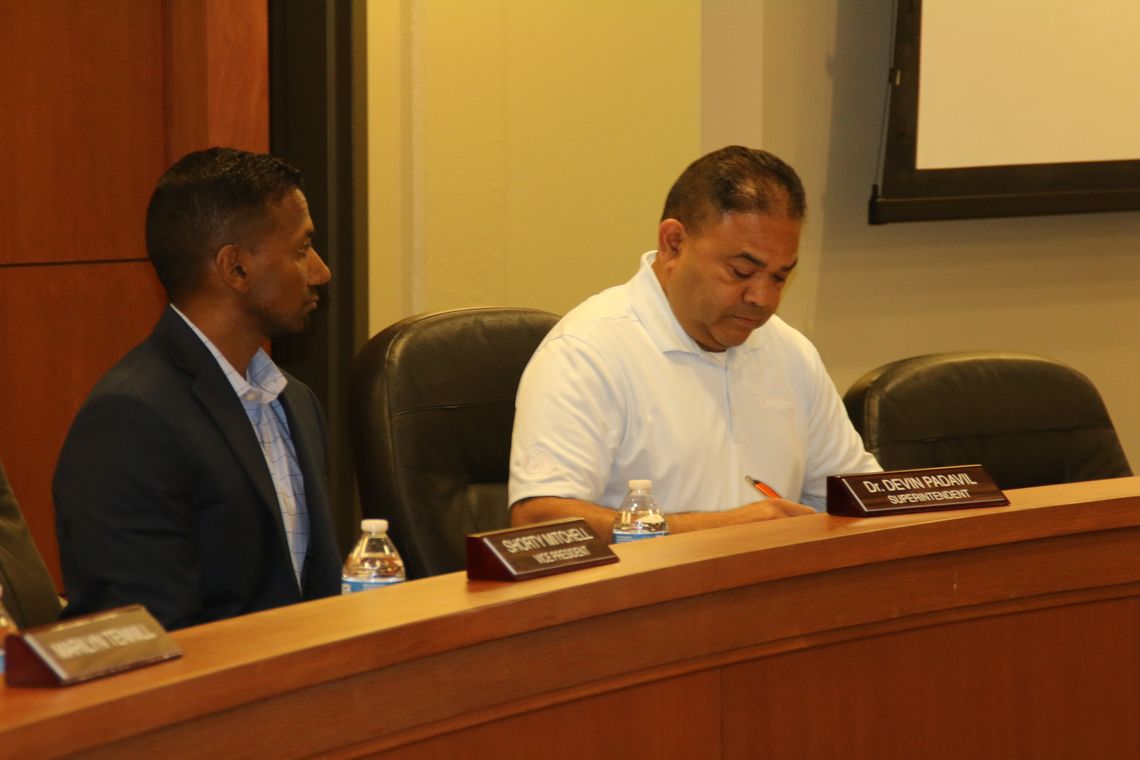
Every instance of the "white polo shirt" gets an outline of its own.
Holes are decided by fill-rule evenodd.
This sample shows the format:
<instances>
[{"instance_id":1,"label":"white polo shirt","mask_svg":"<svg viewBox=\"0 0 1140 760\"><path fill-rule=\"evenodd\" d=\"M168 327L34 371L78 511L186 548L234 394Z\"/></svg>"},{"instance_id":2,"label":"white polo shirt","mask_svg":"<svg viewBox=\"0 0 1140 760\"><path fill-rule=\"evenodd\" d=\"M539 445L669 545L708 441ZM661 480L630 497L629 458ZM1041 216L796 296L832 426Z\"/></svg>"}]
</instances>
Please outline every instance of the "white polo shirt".
<instances>
[{"instance_id":1,"label":"white polo shirt","mask_svg":"<svg viewBox=\"0 0 1140 760\"><path fill-rule=\"evenodd\" d=\"M628 282L596 294L566 315L543 341L524 372L518 391L510 465L509 504L538 495L576 498L613 508L621 504L629 479L650 478L663 512L720 511L758 500L757 492L744 480L746 475L769 484L783 497L821 510L825 504L827 475L880 470L876 460L866 452L813 345L775 315L743 344L719 353L704 351L679 325L651 267L656 252L643 255L638 273Z\"/></svg>"}]
</instances>

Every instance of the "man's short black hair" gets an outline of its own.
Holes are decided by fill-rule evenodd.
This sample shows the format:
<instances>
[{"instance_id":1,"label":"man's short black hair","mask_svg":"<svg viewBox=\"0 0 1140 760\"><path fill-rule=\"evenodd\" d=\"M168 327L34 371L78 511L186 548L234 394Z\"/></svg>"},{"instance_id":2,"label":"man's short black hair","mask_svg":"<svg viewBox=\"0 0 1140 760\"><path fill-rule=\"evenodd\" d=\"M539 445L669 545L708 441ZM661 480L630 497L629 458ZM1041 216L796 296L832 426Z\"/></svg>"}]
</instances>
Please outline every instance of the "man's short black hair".
<instances>
[{"instance_id":1,"label":"man's short black hair","mask_svg":"<svg viewBox=\"0 0 1140 760\"><path fill-rule=\"evenodd\" d=\"M146 220L146 243L148 255L163 286L172 301L191 292L200 282L207 264L221 247L229 243L244 243L264 223L269 205L302 186L302 175L298 170L282 160L267 154L257 154L230 148L215 147L187 154L164 173L150 199Z\"/></svg>"},{"instance_id":2,"label":"man's short black hair","mask_svg":"<svg viewBox=\"0 0 1140 760\"><path fill-rule=\"evenodd\" d=\"M675 182L667 197L662 217L677 219L691 232L697 232L706 224L728 213L753 213L797 219L804 218L806 203L802 182L792 167L768 151L733 145L709 153L690 164Z\"/></svg>"}]
</instances>

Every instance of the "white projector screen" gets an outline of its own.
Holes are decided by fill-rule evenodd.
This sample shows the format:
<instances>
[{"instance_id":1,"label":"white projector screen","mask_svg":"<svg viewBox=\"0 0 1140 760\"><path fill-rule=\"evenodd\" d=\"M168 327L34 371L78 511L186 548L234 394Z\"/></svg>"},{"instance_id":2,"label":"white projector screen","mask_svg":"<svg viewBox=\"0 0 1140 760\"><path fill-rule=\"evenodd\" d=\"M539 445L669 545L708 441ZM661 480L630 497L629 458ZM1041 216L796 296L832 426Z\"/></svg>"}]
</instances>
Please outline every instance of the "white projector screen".
<instances>
[{"instance_id":1,"label":"white projector screen","mask_svg":"<svg viewBox=\"0 0 1140 760\"><path fill-rule=\"evenodd\" d=\"M898 0L888 113L881 172L872 192L869 217L872 224L899 221L1140 209L1140 0Z\"/></svg>"},{"instance_id":2,"label":"white projector screen","mask_svg":"<svg viewBox=\"0 0 1140 760\"><path fill-rule=\"evenodd\" d=\"M1140 157L1140 1L1128 0L925 0L922 10L917 153L916 168L924 169L1026 164L1128 160Z\"/></svg>"}]
</instances>

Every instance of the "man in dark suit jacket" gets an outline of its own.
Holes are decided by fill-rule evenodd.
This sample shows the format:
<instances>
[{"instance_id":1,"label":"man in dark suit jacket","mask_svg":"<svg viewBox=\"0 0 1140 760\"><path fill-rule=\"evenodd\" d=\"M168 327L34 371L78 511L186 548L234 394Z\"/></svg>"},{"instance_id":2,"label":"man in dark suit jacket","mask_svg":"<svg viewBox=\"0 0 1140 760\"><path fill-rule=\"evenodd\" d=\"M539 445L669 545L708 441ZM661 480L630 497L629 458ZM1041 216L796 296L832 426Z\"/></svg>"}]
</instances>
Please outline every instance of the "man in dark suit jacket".
<instances>
[{"instance_id":1,"label":"man in dark suit jacket","mask_svg":"<svg viewBox=\"0 0 1140 760\"><path fill-rule=\"evenodd\" d=\"M77 415L62 450L53 482L61 560L68 601L65 617L141 602L168 628L182 627L338 593L340 559L333 532L326 485L325 419L312 390L274 366L262 347L270 339L304 329L318 300L315 288L327 282L331 274L310 243L314 232L298 170L273 157L217 148L190 154L171 167L158 184L147 212L147 250L170 301L150 337L129 353L99 381Z\"/></svg>"}]
</instances>

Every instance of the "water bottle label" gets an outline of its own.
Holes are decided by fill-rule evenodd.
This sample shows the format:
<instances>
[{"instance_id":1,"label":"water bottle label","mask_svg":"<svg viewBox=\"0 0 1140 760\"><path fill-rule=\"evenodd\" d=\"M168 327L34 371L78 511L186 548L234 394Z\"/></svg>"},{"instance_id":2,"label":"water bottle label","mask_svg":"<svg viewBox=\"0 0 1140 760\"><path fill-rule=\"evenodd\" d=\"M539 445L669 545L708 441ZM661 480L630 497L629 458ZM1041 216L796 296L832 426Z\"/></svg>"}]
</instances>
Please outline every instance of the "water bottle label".
<instances>
[{"instance_id":1,"label":"water bottle label","mask_svg":"<svg viewBox=\"0 0 1140 760\"><path fill-rule=\"evenodd\" d=\"M341 585L341 591L342 595L373 589L386 587L401 582L401 578L383 578L366 580L342 578Z\"/></svg>"},{"instance_id":2,"label":"water bottle label","mask_svg":"<svg viewBox=\"0 0 1140 760\"><path fill-rule=\"evenodd\" d=\"M644 531L628 532L615 530L613 533L614 543L622 543L660 537L667 535L666 531Z\"/></svg>"}]
</instances>

